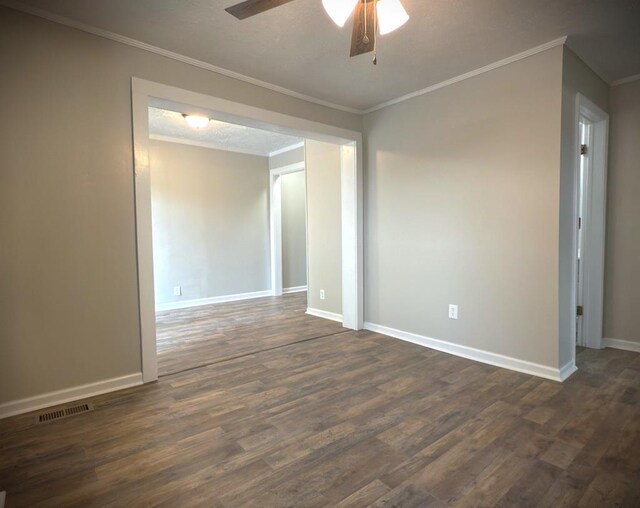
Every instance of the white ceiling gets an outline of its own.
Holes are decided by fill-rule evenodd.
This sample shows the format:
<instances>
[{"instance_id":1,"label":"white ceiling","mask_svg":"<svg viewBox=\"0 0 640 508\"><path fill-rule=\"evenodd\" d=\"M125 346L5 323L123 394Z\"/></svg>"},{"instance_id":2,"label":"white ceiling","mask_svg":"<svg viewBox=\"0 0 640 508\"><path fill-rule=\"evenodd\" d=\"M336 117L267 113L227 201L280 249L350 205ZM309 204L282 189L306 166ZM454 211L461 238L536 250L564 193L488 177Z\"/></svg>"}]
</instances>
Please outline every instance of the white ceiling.
<instances>
[{"instance_id":1,"label":"white ceiling","mask_svg":"<svg viewBox=\"0 0 640 508\"><path fill-rule=\"evenodd\" d=\"M149 107L149 133L151 138L175 141L180 141L207 147L224 150L263 156L267 157L271 153L301 143L304 139L273 132L220 121L212 119L207 127L200 129L195 129L188 126L181 112Z\"/></svg>"},{"instance_id":2,"label":"white ceiling","mask_svg":"<svg viewBox=\"0 0 640 508\"><path fill-rule=\"evenodd\" d=\"M568 36L568 45L606 81L611 82L640 73L640 0L402 0L411 17L407 25L379 40L378 66L371 65L371 54L349 59L351 22L341 30L334 25L323 11L320 0L298 0L240 22L223 10L240 0L108 0L23 0L21 4L134 39L300 93L346 107L364 110L406 94L434 85L564 36Z\"/></svg>"}]
</instances>

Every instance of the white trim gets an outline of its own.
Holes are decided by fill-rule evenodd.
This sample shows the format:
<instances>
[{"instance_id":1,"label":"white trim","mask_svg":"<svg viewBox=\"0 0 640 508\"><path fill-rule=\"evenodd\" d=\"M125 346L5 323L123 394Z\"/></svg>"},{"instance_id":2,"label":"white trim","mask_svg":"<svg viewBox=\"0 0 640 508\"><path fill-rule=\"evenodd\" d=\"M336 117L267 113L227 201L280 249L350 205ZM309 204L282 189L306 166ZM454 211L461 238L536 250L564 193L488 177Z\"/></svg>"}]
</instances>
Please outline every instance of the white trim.
<instances>
[{"instance_id":1,"label":"white trim","mask_svg":"<svg viewBox=\"0 0 640 508\"><path fill-rule=\"evenodd\" d=\"M359 251L343 258L343 286L345 277L354 277L350 283L354 289L342 297L344 308L350 306L357 309L356 320L344 325L354 329L362 329L363 289L363 223L362 219L363 209L362 159L363 155L362 133L293 116L133 77L132 82L132 108L135 190L135 209L140 327L143 381L147 383L158 379L157 359L154 286L150 172L149 157L148 108L150 100L163 100L201 107L211 112L219 119L252 127L272 130L302 138L355 146L355 175L352 181L354 189L342 190L353 202L350 216L343 211L343 224L347 221L347 227L343 226L343 240L346 231L356 238L347 242ZM345 270L345 263L355 263L354 267Z\"/></svg>"},{"instance_id":2,"label":"white trim","mask_svg":"<svg viewBox=\"0 0 640 508\"><path fill-rule=\"evenodd\" d=\"M7 492L3 491L1 492L0 493L0 508L4 508L5 505L6 493Z\"/></svg>"},{"instance_id":3,"label":"white trim","mask_svg":"<svg viewBox=\"0 0 640 508\"><path fill-rule=\"evenodd\" d=\"M306 314L338 322L343 323L343 316L340 314L312 308L307 308Z\"/></svg>"},{"instance_id":4,"label":"white trim","mask_svg":"<svg viewBox=\"0 0 640 508\"><path fill-rule=\"evenodd\" d=\"M476 76L558 46L564 45L567 39L565 36L485 66L422 89L379 104L367 109L361 109L340 105L304 94L220 67L112 32L82 23L15 0L0 0L0 4L60 24L146 51L187 64L222 75L298 99L330 108L355 114L364 115L378 110L442 88ZM611 86L633 81L638 76L633 76L613 82Z\"/></svg>"},{"instance_id":5,"label":"white trim","mask_svg":"<svg viewBox=\"0 0 640 508\"><path fill-rule=\"evenodd\" d=\"M304 140L300 142L274 151L273 151L269 153L269 157L271 157L289 152L299 148L304 148L305 144Z\"/></svg>"},{"instance_id":6,"label":"white trim","mask_svg":"<svg viewBox=\"0 0 640 508\"><path fill-rule=\"evenodd\" d=\"M303 171L305 170L305 163L306 162L303 161L283 166L270 169L270 174L273 176L281 176L292 173Z\"/></svg>"},{"instance_id":7,"label":"white trim","mask_svg":"<svg viewBox=\"0 0 640 508\"><path fill-rule=\"evenodd\" d=\"M612 82L610 86L616 86L624 84L633 82L639 80L640 80L640 74L636 74L636 75L629 76Z\"/></svg>"},{"instance_id":8,"label":"white trim","mask_svg":"<svg viewBox=\"0 0 640 508\"><path fill-rule=\"evenodd\" d=\"M134 191L135 205L134 209L135 221L138 288L141 347L141 367L144 382L149 383L158 380L157 365L156 324L155 307L155 290L153 256L152 222L149 141L149 121L148 117L149 95L143 84L138 84L133 77L132 82L132 121L134 160Z\"/></svg>"},{"instance_id":9,"label":"white trim","mask_svg":"<svg viewBox=\"0 0 640 508\"><path fill-rule=\"evenodd\" d=\"M603 346L605 347L618 349L627 351L640 352L640 342L617 339L607 338L603 338Z\"/></svg>"},{"instance_id":10,"label":"white trim","mask_svg":"<svg viewBox=\"0 0 640 508\"><path fill-rule=\"evenodd\" d=\"M270 229L270 260L271 288L274 296L279 296L283 294L282 255L282 199L281 176L305 170L305 162L298 162L292 164L276 168L271 168L269 176L269 207Z\"/></svg>"},{"instance_id":11,"label":"white trim","mask_svg":"<svg viewBox=\"0 0 640 508\"><path fill-rule=\"evenodd\" d=\"M141 385L143 381L141 372L120 377L51 392L28 398L7 402L0 405L0 419L66 403L128 388Z\"/></svg>"},{"instance_id":12,"label":"white trim","mask_svg":"<svg viewBox=\"0 0 640 508\"><path fill-rule=\"evenodd\" d=\"M575 343L571 350L572 358L575 363L575 346L585 346L583 330L584 321L582 317L577 317L577 306L584 306L584 262L578 264L578 252L581 251L581 256L584 256L584 248L586 244L583 237L580 244L580 230L578 226L581 211L586 215L590 202L588 190L590 186L590 167L585 170L584 181L581 181L582 171L582 162L581 145L585 142L581 126L581 119L579 101L576 97L575 141L574 152L574 176L573 209L574 213L572 221L572 264L571 281L572 287L571 298L571 305L568 310L571 324L571 337L575 337ZM589 136L590 125L585 125L585 135ZM581 197L583 203L580 211L580 202Z\"/></svg>"},{"instance_id":13,"label":"white trim","mask_svg":"<svg viewBox=\"0 0 640 508\"><path fill-rule=\"evenodd\" d=\"M215 143L188 139L164 135L150 134L149 139L158 141L182 144L187 145L194 146L216 150L232 152L263 157L267 158L269 156L259 151L244 149L246 148L233 147L220 143Z\"/></svg>"},{"instance_id":14,"label":"white trim","mask_svg":"<svg viewBox=\"0 0 640 508\"><path fill-rule=\"evenodd\" d=\"M379 325L365 321L364 325L365 329L419 345L457 356L500 367L556 381L564 381L563 375L567 376L574 372L567 366L563 367L563 372L559 369L490 352L424 336Z\"/></svg>"},{"instance_id":15,"label":"white trim","mask_svg":"<svg viewBox=\"0 0 640 508\"><path fill-rule=\"evenodd\" d=\"M282 295L283 290L282 286L283 282L282 267L282 184L280 175L272 170L269 175L269 213L270 227L269 231L270 239L270 265L271 287L274 296L278 296Z\"/></svg>"},{"instance_id":16,"label":"white trim","mask_svg":"<svg viewBox=\"0 0 640 508\"><path fill-rule=\"evenodd\" d=\"M287 288L283 288L283 294L287 294L301 292L306 292L308 289L308 285L303 285L305 286L300 286Z\"/></svg>"},{"instance_id":17,"label":"white trim","mask_svg":"<svg viewBox=\"0 0 640 508\"><path fill-rule=\"evenodd\" d=\"M238 294L226 295L196 299L156 304L156 312L194 307L213 304L237 301L274 296L272 290L265 290L263 291L242 293Z\"/></svg>"},{"instance_id":18,"label":"white trim","mask_svg":"<svg viewBox=\"0 0 640 508\"><path fill-rule=\"evenodd\" d=\"M563 382L567 379L578 370L578 369L575 363L575 358L566 363L562 368L561 366L559 373L560 381Z\"/></svg>"},{"instance_id":19,"label":"white trim","mask_svg":"<svg viewBox=\"0 0 640 508\"><path fill-rule=\"evenodd\" d=\"M577 187L579 183L580 147L579 131L579 123L582 118L590 123L590 138L587 155L589 159L587 165L586 185L584 191L585 211L582 227L583 240L582 263L582 296L583 314L581 326L582 340L585 346L598 349L602 347L604 292L604 282L607 174L609 115L579 92L576 97L576 115L574 127L576 134L574 165L574 177L576 188L574 192L574 224L578 222L577 207ZM572 265L572 306L568 310L572 317L572 338L576 338L575 309L578 304L576 251L577 245L577 228L574 225L572 242L574 259Z\"/></svg>"},{"instance_id":20,"label":"white trim","mask_svg":"<svg viewBox=\"0 0 640 508\"><path fill-rule=\"evenodd\" d=\"M199 60L155 46L106 30L102 29L52 13L42 9L28 5L16 0L2 0L0 4L60 24L146 51L190 65L263 88L298 99L326 107L356 114L362 114L361 110L337 104L310 96L270 83L248 76Z\"/></svg>"},{"instance_id":21,"label":"white trim","mask_svg":"<svg viewBox=\"0 0 640 508\"><path fill-rule=\"evenodd\" d=\"M364 287L363 254L364 250L363 239L357 232L363 228L363 207L362 198L363 194L362 159L356 157L356 143L342 145L340 153L341 169L341 223L342 295L342 307L343 325L347 328L359 330L364 326Z\"/></svg>"},{"instance_id":22,"label":"white trim","mask_svg":"<svg viewBox=\"0 0 640 508\"><path fill-rule=\"evenodd\" d=\"M548 50L555 47L564 45L568 37L564 36L528 50L487 65L425 88L393 99L364 110L364 115L392 105L397 104L428 93L482 74Z\"/></svg>"}]
</instances>

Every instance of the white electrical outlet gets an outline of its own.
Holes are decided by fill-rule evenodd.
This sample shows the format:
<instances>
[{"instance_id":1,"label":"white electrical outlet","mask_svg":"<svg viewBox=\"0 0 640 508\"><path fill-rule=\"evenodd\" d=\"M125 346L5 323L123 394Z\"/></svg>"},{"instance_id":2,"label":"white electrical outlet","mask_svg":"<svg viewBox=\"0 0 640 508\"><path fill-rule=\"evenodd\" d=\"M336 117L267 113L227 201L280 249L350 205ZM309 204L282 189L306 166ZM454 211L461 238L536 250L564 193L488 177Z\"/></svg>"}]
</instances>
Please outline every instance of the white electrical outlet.
<instances>
[{"instance_id":1,"label":"white electrical outlet","mask_svg":"<svg viewBox=\"0 0 640 508\"><path fill-rule=\"evenodd\" d=\"M449 307L449 318L452 319L457 320L458 318L458 305L450 304Z\"/></svg>"},{"instance_id":2,"label":"white electrical outlet","mask_svg":"<svg viewBox=\"0 0 640 508\"><path fill-rule=\"evenodd\" d=\"M325 300L325 291L326 290L322 289L320 291L320 298L321 300Z\"/></svg>"},{"instance_id":3,"label":"white electrical outlet","mask_svg":"<svg viewBox=\"0 0 640 508\"><path fill-rule=\"evenodd\" d=\"M181 286L174 286L173 291L173 295L176 296L181 296L182 294Z\"/></svg>"}]
</instances>

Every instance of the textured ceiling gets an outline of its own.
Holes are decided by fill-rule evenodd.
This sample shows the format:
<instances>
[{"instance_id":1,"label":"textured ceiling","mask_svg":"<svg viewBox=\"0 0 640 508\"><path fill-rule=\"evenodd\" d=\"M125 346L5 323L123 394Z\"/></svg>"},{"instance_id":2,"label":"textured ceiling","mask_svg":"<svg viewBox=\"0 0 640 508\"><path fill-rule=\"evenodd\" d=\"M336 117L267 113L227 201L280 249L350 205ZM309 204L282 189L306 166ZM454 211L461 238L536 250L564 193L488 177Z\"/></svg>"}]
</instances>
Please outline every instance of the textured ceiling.
<instances>
[{"instance_id":1,"label":"textured ceiling","mask_svg":"<svg viewBox=\"0 0 640 508\"><path fill-rule=\"evenodd\" d=\"M149 107L149 133L151 137L171 138L219 149L247 153L256 155L267 156L272 152L300 143L304 139L269 131L213 120L209 124L206 128L196 129L189 127L180 112Z\"/></svg>"},{"instance_id":2,"label":"textured ceiling","mask_svg":"<svg viewBox=\"0 0 640 508\"><path fill-rule=\"evenodd\" d=\"M237 0L108 0L23 0L22 4L122 35L322 100L362 110L444 81L564 36L568 36L568 45L605 80L609 82L640 73L640 0L402 0L412 19L400 30L379 39L378 65L373 67L370 54L349 59L351 21L342 29L337 28L324 13L320 0L297 0L241 22L225 12L224 8L234 4Z\"/></svg>"}]
</instances>

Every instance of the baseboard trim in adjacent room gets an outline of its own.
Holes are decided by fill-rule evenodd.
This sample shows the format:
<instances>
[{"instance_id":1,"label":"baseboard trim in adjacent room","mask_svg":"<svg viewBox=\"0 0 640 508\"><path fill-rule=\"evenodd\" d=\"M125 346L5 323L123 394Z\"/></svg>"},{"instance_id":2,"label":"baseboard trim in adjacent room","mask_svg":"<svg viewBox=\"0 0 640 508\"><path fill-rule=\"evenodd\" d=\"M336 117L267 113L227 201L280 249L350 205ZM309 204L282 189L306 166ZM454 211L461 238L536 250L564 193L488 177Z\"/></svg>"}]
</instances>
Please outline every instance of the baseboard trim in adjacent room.
<instances>
[{"instance_id":1,"label":"baseboard trim in adjacent room","mask_svg":"<svg viewBox=\"0 0 640 508\"><path fill-rule=\"evenodd\" d=\"M307 308L306 314L326 319L334 321L341 323L343 322L343 316L340 314L330 312L312 308Z\"/></svg>"},{"instance_id":2,"label":"baseboard trim in adjacent room","mask_svg":"<svg viewBox=\"0 0 640 508\"><path fill-rule=\"evenodd\" d=\"M206 305L213 304L245 300L273 296L273 292L269 289L264 291L252 292L238 294L218 296L199 299L185 300L185 301L156 304L156 311L161 311L181 309Z\"/></svg>"},{"instance_id":3,"label":"baseboard trim in adjacent room","mask_svg":"<svg viewBox=\"0 0 640 508\"><path fill-rule=\"evenodd\" d=\"M307 285L303 285L305 286L301 286L286 288L283 289L283 294L287 294L291 293L302 292L307 291L308 287Z\"/></svg>"},{"instance_id":4,"label":"baseboard trim in adjacent room","mask_svg":"<svg viewBox=\"0 0 640 508\"><path fill-rule=\"evenodd\" d=\"M569 364L562 368L566 377L562 378L563 372L559 369L498 354L420 335L368 322L364 322L364 328L368 330L443 352L480 362L556 381L562 381L572 373Z\"/></svg>"},{"instance_id":5,"label":"baseboard trim in adjacent room","mask_svg":"<svg viewBox=\"0 0 640 508\"><path fill-rule=\"evenodd\" d=\"M0 404L0 419L66 403L128 388L141 385L143 384L142 373L137 373L66 389L55 391L32 397L8 402Z\"/></svg>"},{"instance_id":6,"label":"baseboard trim in adjacent room","mask_svg":"<svg viewBox=\"0 0 640 508\"><path fill-rule=\"evenodd\" d=\"M625 340L608 338L603 338L603 346L606 347L635 352L640 352L640 342L637 342Z\"/></svg>"}]
</instances>

